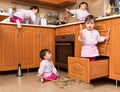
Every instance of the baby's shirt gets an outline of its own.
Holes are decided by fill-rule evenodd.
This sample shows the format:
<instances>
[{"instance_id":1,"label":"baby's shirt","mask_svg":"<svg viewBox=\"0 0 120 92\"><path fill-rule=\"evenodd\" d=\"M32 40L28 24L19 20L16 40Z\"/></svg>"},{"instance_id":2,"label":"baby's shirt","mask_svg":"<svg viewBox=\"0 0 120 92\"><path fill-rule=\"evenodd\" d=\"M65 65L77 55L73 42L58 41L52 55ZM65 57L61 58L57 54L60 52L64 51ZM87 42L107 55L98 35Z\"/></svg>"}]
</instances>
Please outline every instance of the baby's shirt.
<instances>
[{"instance_id":1,"label":"baby's shirt","mask_svg":"<svg viewBox=\"0 0 120 92\"><path fill-rule=\"evenodd\" d=\"M57 74L57 71L55 67L54 66L52 61L44 60L43 59L41 63L40 64L40 68L39 66L38 72L39 74L45 76L43 77L47 77L51 75L52 73Z\"/></svg>"},{"instance_id":2,"label":"baby's shirt","mask_svg":"<svg viewBox=\"0 0 120 92\"><path fill-rule=\"evenodd\" d=\"M15 13L14 12L14 16L21 18L22 20L26 19L30 18L28 19L31 19L34 24L36 23L36 15L34 14L32 10L23 10L25 9L19 11Z\"/></svg>"},{"instance_id":3,"label":"baby's shirt","mask_svg":"<svg viewBox=\"0 0 120 92\"><path fill-rule=\"evenodd\" d=\"M73 14L77 15L77 19L80 21L84 21L85 19L89 14L87 10L75 9L77 10L70 10L70 13Z\"/></svg>"},{"instance_id":4,"label":"baby's shirt","mask_svg":"<svg viewBox=\"0 0 120 92\"><path fill-rule=\"evenodd\" d=\"M78 40L82 42L83 42L84 45L95 45L99 42L104 42L105 41L105 37L100 36L99 32L98 31L94 29L95 30L90 31L86 29L85 29L81 31L84 37L84 39L83 41L79 35Z\"/></svg>"}]
</instances>

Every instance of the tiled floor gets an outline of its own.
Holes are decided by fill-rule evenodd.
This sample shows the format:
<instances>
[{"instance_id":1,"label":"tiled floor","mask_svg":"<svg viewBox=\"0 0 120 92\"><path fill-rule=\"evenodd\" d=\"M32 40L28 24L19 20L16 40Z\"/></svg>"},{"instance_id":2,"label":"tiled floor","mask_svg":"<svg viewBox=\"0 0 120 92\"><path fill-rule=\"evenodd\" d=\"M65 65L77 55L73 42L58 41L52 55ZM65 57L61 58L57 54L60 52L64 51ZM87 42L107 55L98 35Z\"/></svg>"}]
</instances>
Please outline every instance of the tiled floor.
<instances>
[{"instance_id":1,"label":"tiled floor","mask_svg":"<svg viewBox=\"0 0 120 92\"><path fill-rule=\"evenodd\" d=\"M35 72L31 72L29 73L25 73L23 74L25 75L20 78L16 77L16 75L14 74L4 74L6 75L0 74L0 92L120 92L120 85L118 85L117 89L115 86L115 81L107 79L99 79L94 81L93 80L91 84L86 84L83 82L80 83L76 82L72 84L68 84L70 85L64 87L64 89L61 88L57 86L52 82L40 83L39 79L36 76L37 73ZM60 72L61 76L66 76L68 75L64 72Z\"/></svg>"}]
</instances>

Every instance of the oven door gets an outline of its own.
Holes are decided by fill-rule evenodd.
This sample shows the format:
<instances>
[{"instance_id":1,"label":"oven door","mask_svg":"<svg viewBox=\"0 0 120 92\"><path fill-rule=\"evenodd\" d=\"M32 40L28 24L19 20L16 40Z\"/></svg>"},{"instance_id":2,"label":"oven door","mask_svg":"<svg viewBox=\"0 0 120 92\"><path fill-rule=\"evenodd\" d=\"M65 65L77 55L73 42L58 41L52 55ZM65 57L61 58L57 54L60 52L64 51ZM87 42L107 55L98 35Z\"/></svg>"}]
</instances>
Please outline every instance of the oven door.
<instances>
[{"instance_id":1,"label":"oven door","mask_svg":"<svg viewBox=\"0 0 120 92\"><path fill-rule=\"evenodd\" d=\"M56 59L55 57L56 61L56 66L62 67L63 68L67 68L68 64L68 56L74 56L74 42L73 41L71 42L56 42L55 50L56 52L56 57L55 55Z\"/></svg>"}]
</instances>

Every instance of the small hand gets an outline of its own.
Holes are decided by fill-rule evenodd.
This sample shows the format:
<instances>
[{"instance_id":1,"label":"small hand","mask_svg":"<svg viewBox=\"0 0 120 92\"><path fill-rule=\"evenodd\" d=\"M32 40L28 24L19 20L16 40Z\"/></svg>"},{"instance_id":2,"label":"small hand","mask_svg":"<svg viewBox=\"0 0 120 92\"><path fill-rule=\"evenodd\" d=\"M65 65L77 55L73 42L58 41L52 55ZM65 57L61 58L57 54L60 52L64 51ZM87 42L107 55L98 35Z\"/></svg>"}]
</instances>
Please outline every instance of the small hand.
<instances>
[{"instance_id":1,"label":"small hand","mask_svg":"<svg viewBox=\"0 0 120 92\"><path fill-rule=\"evenodd\" d=\"M80 31L80 36L81 40L84 40L85 38L83 33L81 32Z\"/></svg>"},{"instance_id":2,"label":"small hand","mask_svg":"<svg viewBox=\"0 0 120 92\"><path fill-rule=\"evenodd\" d=\"M70 10L66 8L65 10L68 12L70 12Z\"/></svg>"},{"instance_id":3,"label":"small hand","mask_svg":"<svg viewBox=\"0 0 120 92\"><path fill-rule=\"evenodd\" d=\"M110 37L108 33L105 37L105 38L107 41Z\"/></svg>"},{"instance_id":4,"label":"small hand","mask_svg":"<svg viewBox=\"0 0 120 92\"><path fill-rule=\"evenodd\" d=\"M39 74L37 74L37 77L42 78L44 77Z\"/></svg>"},{"instance_id":5,"label":"small hand","mask_svg":"<svg viewBox=\"0 0 120 92\"><path fill-rule=\"evenodd\" d=\"M60 76L57 72L56 76L59 78Z\"/></svg>"}]
</instances>

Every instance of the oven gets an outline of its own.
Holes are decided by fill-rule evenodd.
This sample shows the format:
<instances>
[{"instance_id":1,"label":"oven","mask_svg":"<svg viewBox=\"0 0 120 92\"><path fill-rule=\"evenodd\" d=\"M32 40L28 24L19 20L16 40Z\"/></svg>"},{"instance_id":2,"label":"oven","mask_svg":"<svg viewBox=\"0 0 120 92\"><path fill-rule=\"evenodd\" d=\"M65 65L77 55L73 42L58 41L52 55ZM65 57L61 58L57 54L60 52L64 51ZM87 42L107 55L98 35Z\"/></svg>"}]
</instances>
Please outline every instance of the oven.
<instances>
[{"instance_id":1,"label":"oven","mask_svg":"<svg viewBox=\"0 0 120 92\"><path fill-rule=\"evenodd\" d=\"M68 69L68 56L74 56L74 41L75 37L72 33L72 35L66 35L56 36L55 39L56 40L55 47L55 54L56 52L55 56L56 66L63 68Z\"/></svg>"}]
</instances>

